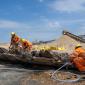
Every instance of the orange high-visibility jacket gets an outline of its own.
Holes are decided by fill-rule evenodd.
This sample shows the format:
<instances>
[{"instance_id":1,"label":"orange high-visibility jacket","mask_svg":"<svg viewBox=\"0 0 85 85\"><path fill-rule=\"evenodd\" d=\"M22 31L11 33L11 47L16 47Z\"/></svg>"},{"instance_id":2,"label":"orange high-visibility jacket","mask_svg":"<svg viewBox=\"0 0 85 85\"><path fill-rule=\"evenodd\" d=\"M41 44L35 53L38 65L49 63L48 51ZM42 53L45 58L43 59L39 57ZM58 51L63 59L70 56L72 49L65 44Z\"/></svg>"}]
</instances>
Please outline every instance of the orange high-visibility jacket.
<instances>
[{"instance_id":1,"label":"orange high-visibility jacket","mask_svg":"<svg viewBox=\"0 0 85 85\"><path fill-rule=\"evenodd\" d=\"M77 57L73 59L73 62L76 68L80 71L85 71L85 60L81 57Z\"/></svg>"},{"instance_id":2,"label":"orange high-visibility jacket","mask_svg":"<svg viewBox=\"0 0 85 85\"><path fill-rule=\"evenodd\" d=\"M80 54L85 53L85 50L82 48L80 47L74 50L78 53L78 56L75 55L75 59L74 57L73 62L76 68L80 71L85 71L85 59L81 56L80 55Z\"/></svg>"},{"instance_id":3,"label":"orange high-visibility jacket","mask_svg":"<svg viewBox=\"0 0 85 85\"><path fill-rule=\"evenodd\" d=\"M26 40L23 42L22 41L22 45L25 47L33 46L32 45L32 43Z\"/></svg>"},{"instance_id":4,"label":"orange high-visibility jacket","mask_svg":"<svg viewBox=\"0 0 85 85\"><path fill-rule=\"evenodd\" d=\"M12 40L13 43L18 43L20 40L20 38L16 35L15 35Z\"/></svg>"}]
</instances>

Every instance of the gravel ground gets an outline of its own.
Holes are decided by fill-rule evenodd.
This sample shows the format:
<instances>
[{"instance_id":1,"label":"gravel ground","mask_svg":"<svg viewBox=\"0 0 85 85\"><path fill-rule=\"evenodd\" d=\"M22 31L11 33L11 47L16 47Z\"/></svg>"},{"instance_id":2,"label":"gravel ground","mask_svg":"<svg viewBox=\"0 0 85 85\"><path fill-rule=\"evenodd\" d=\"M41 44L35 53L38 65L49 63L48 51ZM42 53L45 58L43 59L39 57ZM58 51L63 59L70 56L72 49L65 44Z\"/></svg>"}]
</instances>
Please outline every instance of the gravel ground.
<instances>
[{"instance_id":1,"label":"gravel ground","mask_svg":"<svg viewBox=\"0 0 85 85\"><path fill-rule=\"evenodd\" d=\"M28 68L17 67L13 65L10 65L6 64L8 65L0 64L0 85L85 85L85 81L81 81L74 83L65 83L56 81L51 78L51 73L55 71L51 69L52 70L36 70Z\"/></svg>"}]
</instances>

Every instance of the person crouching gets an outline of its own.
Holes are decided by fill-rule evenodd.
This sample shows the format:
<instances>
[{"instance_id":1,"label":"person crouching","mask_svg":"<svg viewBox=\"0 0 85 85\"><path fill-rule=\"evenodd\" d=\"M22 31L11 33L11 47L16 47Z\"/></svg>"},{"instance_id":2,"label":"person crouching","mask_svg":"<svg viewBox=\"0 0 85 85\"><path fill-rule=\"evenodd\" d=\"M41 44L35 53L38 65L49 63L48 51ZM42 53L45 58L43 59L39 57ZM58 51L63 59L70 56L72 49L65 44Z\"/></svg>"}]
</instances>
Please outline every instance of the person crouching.
<instances>
[{"instance_id":1,"label":"person crouching","mask_svg":"<svg viewBox=\"0 0 85 85\"><path fill-rule=\"evenodd\" d=\"M10 51L10 49L13 50L18 51L19 41L20 43L20 37L18 36L17 35L15 32L12 32L11 35L11 40L9 48Z\"/></svg>"},{"instance_id":2,"label":"person crouching","mask_svg":"<svg viewBox=\"0 0 85 85\"><path fill-rule=\"evenodd\" d=\"M23 51L24 52L26 53L31 51L32 47L32 43L29 41L25 39L22 39L20 40Z\"/></svg>"}]
</instances>

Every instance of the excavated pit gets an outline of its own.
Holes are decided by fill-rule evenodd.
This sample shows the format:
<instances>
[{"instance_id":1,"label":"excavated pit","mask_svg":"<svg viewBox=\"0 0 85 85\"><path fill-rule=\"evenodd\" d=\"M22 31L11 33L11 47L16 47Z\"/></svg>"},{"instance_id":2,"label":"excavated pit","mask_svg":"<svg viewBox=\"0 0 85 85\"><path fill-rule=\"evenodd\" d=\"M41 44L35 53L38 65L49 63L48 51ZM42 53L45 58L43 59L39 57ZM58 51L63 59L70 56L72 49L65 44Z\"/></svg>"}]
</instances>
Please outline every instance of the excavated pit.
<instances>
[{"instance_id":1,"label":"excavated pit","mask_svg":"<svg viewBox=\"0 0 85 85\"><path fill-rule=\"evenodd\" d=\"M8 62L5 61L5 62L0 61L0 85L84 85L85 83L85 81L81 81L74 83L64 83L55 81L50 77L52 72L56 69L52 68L48 68L47 66L45 67L41 66L43 65L37 67L36 65L24 64L20 65L22 64L16 64L12 62L11 64L8 60ZM85 44L80 42L73 39L68 36L64 35L65 36L61 36L61 38L58 38L60 39L54 41L50 43L48 43L48 45L52 45L57 46L57 45L63 47L61 46L65 46L66 50L64 51L63 52L63 53L68 52L66 53L71 53L73 50L76 44L81 43L81 46L82 44L84 48ZM1 53L8 52L4 49L2 50L1 48L0 51ZM8 46L6 45L0 45L0 47L8 48ZM10 59L13 59L12 55L11 57L10 55ZM84 74L80 76L85 76ZM43 55L42 56L43 58ZM3 59L3 56L2 57ZM5 59L6 61L6 58Z\"/></svg>"}]
</instances>

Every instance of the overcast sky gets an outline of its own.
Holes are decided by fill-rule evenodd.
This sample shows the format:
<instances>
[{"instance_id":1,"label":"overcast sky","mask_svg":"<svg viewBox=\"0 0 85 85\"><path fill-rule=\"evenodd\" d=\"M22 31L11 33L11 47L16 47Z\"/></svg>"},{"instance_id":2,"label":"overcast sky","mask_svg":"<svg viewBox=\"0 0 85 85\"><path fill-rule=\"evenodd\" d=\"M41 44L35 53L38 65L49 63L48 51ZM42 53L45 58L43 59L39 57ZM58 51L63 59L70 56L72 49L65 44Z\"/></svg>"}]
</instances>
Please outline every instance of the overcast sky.
<instances>
[{"instance_id":1,"label":"overcast sky","mask_svg":"<svg viewBox=\"0 0 85 85\"><path fill-rule=\"evenodd\" d=\"M29 41L42 40L50 40L58 38L61 34L62 30L67 30L71 32L79 35L81 34L85 34L85 0L0 0L0 41L4 42L8 42L10 39L10 34L11 32L15 32L20 36L24 38L31 40Z\"/></svg>"}]
</instances>

